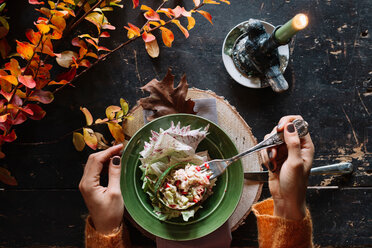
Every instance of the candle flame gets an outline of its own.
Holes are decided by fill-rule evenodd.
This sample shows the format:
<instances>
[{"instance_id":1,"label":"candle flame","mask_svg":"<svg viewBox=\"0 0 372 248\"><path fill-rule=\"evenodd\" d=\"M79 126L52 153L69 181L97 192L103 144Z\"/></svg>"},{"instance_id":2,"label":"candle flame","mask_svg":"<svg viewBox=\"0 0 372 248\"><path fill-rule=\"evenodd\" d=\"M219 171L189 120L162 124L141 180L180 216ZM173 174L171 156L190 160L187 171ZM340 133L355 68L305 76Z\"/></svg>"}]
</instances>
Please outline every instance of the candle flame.
<instances>
[{"instance_id":1,"label":"candle flame","mask_svg":"<svg viewBox=\"0 0 372 248\"><path fill-rule=\"evenodd\" d=\"M297 14L293 19L293 27L298 30L301 30L305 28L308 24L308 18L305 14L299 13L301 14Z\"/></svg>"}]
</instances>

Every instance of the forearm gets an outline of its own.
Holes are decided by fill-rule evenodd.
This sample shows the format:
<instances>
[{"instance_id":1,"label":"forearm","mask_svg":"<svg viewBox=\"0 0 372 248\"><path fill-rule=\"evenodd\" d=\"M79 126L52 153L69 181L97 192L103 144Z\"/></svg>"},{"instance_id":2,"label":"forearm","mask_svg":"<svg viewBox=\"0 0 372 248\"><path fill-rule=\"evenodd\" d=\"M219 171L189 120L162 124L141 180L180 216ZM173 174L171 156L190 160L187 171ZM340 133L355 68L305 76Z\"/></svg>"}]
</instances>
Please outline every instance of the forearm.
<instances>
[{"instance_id":1,"label":"forearm","mask_svg":"<svg viewBox=\"0 0 372 248\"><path fill-rule=\"evenodd\" d=\"M259 245L261 248L272 247L280 248L297 247L302 247L304 248L313 247L312 236L312 223L310 213L306 208L306 216L301 220L290 220L272 215L274 212L274 204L272 199L268 199L254 205L252 209L257 218L258 236Z\"/></svg>"},{"instance_id":2,"label":"forearm","mask_svg":"<svg viewBox=\"0 0 372 248\"><path fill-rule=\"evenodd\" d=\"M90 216L89 216L86 221L85 234L85 247L88 248L126 248L131 247L131 245L128 232L124 224L121 225L119 229L115 232L109 235L104 235L96 231L92 222Z\"/></svg>"}]
</instances>

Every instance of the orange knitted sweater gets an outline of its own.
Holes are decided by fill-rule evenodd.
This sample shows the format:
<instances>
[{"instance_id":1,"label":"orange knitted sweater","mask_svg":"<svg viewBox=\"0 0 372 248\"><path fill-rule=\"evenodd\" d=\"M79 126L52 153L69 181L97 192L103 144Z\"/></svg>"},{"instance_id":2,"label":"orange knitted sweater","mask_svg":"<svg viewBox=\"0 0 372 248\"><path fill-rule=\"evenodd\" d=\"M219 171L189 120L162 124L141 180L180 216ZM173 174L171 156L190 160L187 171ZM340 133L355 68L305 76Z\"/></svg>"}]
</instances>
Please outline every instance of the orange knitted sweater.
<instances>
[{"instance_id":1,"label":"orange knitted sweater","mask_svg":"<svg viewBox=\"0 0 372 248\"><path fill-rule=\"evenodd\" d=\"M262 248L272 247L279 248L287 248L291 247L302 248L306 248L313 247L312 238L312 223L310 214L308 210L306 217L302 220L297 221L284 219L279 217L273 216L274 205L272 199L268 199L252 206L253 212L257 218L258 236L259 246ZM131 247L130 239L126 230L125 226L121 226L118 232L108 235L104 235L97 232L94 228L90 217L88 217L86 222L85 239L86 248L124 248Z\"/></svg>"}]
</instances>

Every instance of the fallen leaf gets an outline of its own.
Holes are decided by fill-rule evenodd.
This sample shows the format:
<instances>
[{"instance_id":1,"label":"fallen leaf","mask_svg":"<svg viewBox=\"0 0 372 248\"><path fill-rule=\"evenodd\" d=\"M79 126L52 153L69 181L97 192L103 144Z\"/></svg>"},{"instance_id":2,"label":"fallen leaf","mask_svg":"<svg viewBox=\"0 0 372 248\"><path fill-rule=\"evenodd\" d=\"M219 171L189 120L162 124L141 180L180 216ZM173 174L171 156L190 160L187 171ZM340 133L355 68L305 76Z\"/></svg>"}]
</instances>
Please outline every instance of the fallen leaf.
<instances>
[{"instance_id":1,"label":"fallen leaf","mask_svg":"<svg viewBox=\"0 0 372 248\"><path fill-rule=\"evenodd\" d=\"M94 150L98 149L97 148L98 141L96 136L95 135L93 130L89 128L83 128L83 132L84 140L87 145Z\"/></svg>"},{"instance_id":2,"label":"fallen leaf","mask_svg":"<svg viewBox=\"0 0 372 248\"><path fill-rule=\"evenodd\" d=\"M93 118L90 112L87 108L83 107L80 107L80 109L83 113L86 119L86 123L88 126L92 125L93 121Z\"/></svg>"},{"instance_id":3,"label":"fallen leaf","mask_svg":"<svg viewBox=\"0 0 372 248\"><path fill-rule=\"evenodd\" d=\"M150 121L158 117L170 114L179 113L185 113L196 114L193 110L195 103L191 100L186 100L187 90L188 92L188 86L185 75L182 77L180 82L176 88L174 88L174 75L171 74L171 70L169 68L166 75L160 82L156 79L152 80L144 86L141 89L150 93L149 97L139 99L139 103L145 110L151 110L155 113L147 118Z\"/></svg>"},{"instance_id":4,"label":"fallen leaf","mask_svg":"<svg viewBox=\"0 0 372 248\"><path fill-rule=\"evenodd\" d=\"M107 123L110 131L116 142L120 143L124 142L125 138L122 128L118 123L110 122Z\"/></svg>"},{"instance_id":5,"label":"fallen leaf","mask_svg":"<svg viewBox=\"0 0 372 248\"><path fill-rule=\"evenodd\" d=\"M85 148L85 144L84 137L81 133L75 132L73 132L73 142L74 146L77 151L81 151Z\"/></svg>"},{"instance_id":6,"label":"fallen leaf","mask_svg":"<svg viewBox=\"0 0 372 248\"><path fill-rule=\"evenodd\" d=\"M16 180L12 175L11 177L11 173L6 169L2 167L0 167L0 181L5 184L12 186L17 186L18 184Z\"/></svg>"}]
</instances>

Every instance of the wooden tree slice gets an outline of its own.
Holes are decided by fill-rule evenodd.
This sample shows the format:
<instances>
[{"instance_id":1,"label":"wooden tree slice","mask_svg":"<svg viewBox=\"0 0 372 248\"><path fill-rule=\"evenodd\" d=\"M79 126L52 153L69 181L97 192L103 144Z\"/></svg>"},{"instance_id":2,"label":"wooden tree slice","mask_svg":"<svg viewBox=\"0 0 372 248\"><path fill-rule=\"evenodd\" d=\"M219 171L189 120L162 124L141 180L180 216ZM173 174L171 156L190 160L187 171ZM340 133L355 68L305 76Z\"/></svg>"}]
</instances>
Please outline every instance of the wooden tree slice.
<instances>
[{"instance_id":1,"label":"wooden tree slice","mask_svg":"<svg viewBox=\"0 0 372 248\"><path fill-rule=\"evenodd\" d=\"M256 138L252 134L251 129L239 114L234 107L229 104L223 97L217 95L211 91L206 91L195 88L190 88L187 95L187 98L195 99L208 98L215 98L217 107L218 124L230 137L235 144L239 152L241 152L257 144ZM259 199L262 188L262 184L245 181L242 195L239 203L235 211L229 219L229 224L233 232L235 230L240 226L251 211L251 206ZM125 122L123 126L126 134L133 136L137 130L144 125L143 115L143 111L142 107L137 105L131 110L131 114L134 118L133 120ZM261 170L261 158L259 153L254 153L242 159L242 163L244 168L244 172ZM154 236L144 233L148 237L152 238Z\"/></svg>"}]
</instances>

